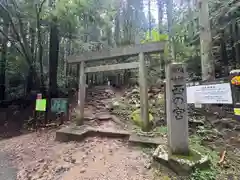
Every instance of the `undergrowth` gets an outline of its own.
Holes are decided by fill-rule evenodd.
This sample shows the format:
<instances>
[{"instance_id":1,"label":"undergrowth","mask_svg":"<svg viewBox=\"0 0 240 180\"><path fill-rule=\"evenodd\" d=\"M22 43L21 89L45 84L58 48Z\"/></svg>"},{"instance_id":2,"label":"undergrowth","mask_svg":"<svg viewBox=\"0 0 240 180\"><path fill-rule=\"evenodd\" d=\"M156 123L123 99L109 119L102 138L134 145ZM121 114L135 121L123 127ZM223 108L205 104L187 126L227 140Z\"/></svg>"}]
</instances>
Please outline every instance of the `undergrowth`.
<instances>
[{"instance_id":1,"label":"undergrowth","mask_svg":"<svg viewBox=\"0 0 240 180\"><path fill-rule=\"evenodd\" d=\"M192 136L190 139L190 144L191 148L196 150L202 154L208 156L208 157L210 161L210 168L201 170L199 169L195 169L195 170L191 175L190 180L216 180L216 178L220 171L220 169L217 164L219 159L217 152L210 149L202 145L202 138L199 136Z\"/></svg>"},{"instance_id":2,"label":"undergrowth","mask_svg":"<svg viewBox=\"0 0 240 180\"><path fill-rule=\"evenodd\" d=\"M161 169L157 169L154 174L154 180L217 180L217 175L220 174L220 168L217 164L219 159L217 152L210 149L202 145L202 140L203 140L201 136L196 136L196 135L190 137L190 145L191 149L193 149L199 152L203 155L209 156L208 157L210 161L210 167L205 169L195 169L193 173L188 177L182 177L174 175L167 175L165 174L169 174L168 170ZM164 128L162 129L161 127L161 133L163 129L165 130Z\"/></svg>"}]
</instances>

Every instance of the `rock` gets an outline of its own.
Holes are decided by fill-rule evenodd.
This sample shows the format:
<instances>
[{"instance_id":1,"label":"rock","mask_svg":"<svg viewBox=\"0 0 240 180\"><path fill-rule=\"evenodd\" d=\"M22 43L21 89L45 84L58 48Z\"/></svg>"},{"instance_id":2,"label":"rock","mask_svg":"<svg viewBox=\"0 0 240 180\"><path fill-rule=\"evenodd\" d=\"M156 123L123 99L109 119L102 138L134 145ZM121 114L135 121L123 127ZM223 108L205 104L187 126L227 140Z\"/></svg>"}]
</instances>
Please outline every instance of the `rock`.
<instances>
[{"instance_id":1,"label":"rock","mask_svg":"<svg viewBox=\"0 0 240 180\"><path fill-rule=\"evenodd\" d=\"M152 165L152 162L149 160L145 162L144 166L146 169L150 169Z\"/></svg>"},{"instance_id":2,"label":"rock","mask_svg":"<svg viewBox=\"0 0 240 180\"><path fill-rule=\"evenodd\" d=\"M193 127L200 126L204 126L204 121L201 119L197 119L189 117L189 123L193 125L195 126Z\"/></svg>"},{"instance_id":3,"label":"rock","mask_svg":"<svg viewBox=\"0 0 240 180\"><path fill-rule=\"evenodd\" d=\"M85 173L86 171L85 167L84 169L83 167L80 171L80 173Z\"/></svg>"},{"instance_id":4,"label":"rock","mask_svg":"<svg viewBox=\"0 0 240 180\"><path fill-rule=\"evenodd\" d=\"M112 110L119 107L120 105L121 104L117 101L112 101L114 102L111 102L106 105L106 109L108 110Z\"/></svg>"},{"instance_id":5,"label":"rock","mask_svg":"<svg viewBox=\"0 0 240 180\"><path fill-rule=\"evenodd\" d=\"M118 101L114 101L113 104L114 108L115 107L120 105Z\"/></svg>"},{"instance_id":6,"label":"rock","mask_svg":"<svg viewBox=\"0 0 240 180\"><path fill-rule=\"evenodd\" d=\"M69 158L64 158L64 161L67 162L74 164L76 163L76 159L75 159L70 156Z\"/></svg>"},{"instance_id":7,"label":"rock","mask_svg":"<svg viewBox=\"0 0 240 180\"><path fill-rule=\"evenodd\" d=\"M135 106L137 107L135 108L139 108L140 106L140 104L138 102Z\"/></svg>"},{"instance_id":8,"label":"rock","mask_svg":"<svg viewBox=\"0 0 240 180\"><path fill-rule=\"evenodd\" d=\"M85 160L87 157L87 155L83 155L82 158L82 160Z\"/></svg>"},{"instance_id":9,"label":"rock","mask_svg":"<svg viewBox=\"0 0 240 180\"><path fill-rule=\"evenodd\" d=\"M127 102L130 104L135 104L135 101L132 99L131 99Z\"/></svg>"},{"instance_id":10,"label":"rock","mask_svg":"<svg viewBox=\"0 0 240 180\"><path fill-rule=\"evenodd\" d=\"M154 94L152 93L148 93L148 98L153 98L154 96Z\"/></svg>"},{"instance_id":11,"label":"rock","mask_svg":"<svg viewBox=\"0 0 240 180\"><path fill-rule=\"evenodd\" d=\"M164 125L165 121L164 118L160 118L162 119L158 119L154 121L154 126L156 127Z\"/></svg>"},{"instance_id":12,"label":"rock","mask_svg":"<svg viewBox=\"0 0 240 180\"><path fill-rule=\"evenodd\" d=\"M106 109L109 110L113 110L114 108L112 103L110 103L106 105Z\"/></svg>"},{"instance_id":13,"label":"rock","mask_svg":"<svg viewBox=\"0 0 240 180\"><path fill-rule=\"evenodd\" d=\"M57 167L55 171L55 173L60 174L65 172L69 170L71 168L69 166L65 165L63 166Z\"/></svg>"},{"instance_id":14,"label":"rock","mask_svg":"<svg viewBox=\"0 0 240 180\"><path fill-rule=\"evenodd\" d=\"M239 131L240 131L240 125L238 125L234 127L234 130Z\"/></svg>"},{"instance_id":15,"label":"rock","mask_svg":"<svg viewBox=\"0 0 240 180\"><path fill-rule=\"evenodd\" d=\"M192 153L188 156L174 155L169 155L167 145L160 145L158 147L153 154L153 157L155 161L167 167L168 167L176 173L181 176L187 176L196 168L202 169L209 168L210 162L207 156L203 155L197 151L192 149L191 152Z\"/></svg>"},{"instance_id":16,"label":"rock","mask_svg":"<svg viewBox=\"0 0 240 180\"><path fill-rule=\"evenodd\" d=\"M44 159L41 159L37 162L42 163L44 162Z\"/></svg>"},{"instance_id":17,"label":"rock","mask_svg":"<svg viewBox=\"0 0 240 180\"><path fill-rule=\"evenodd\" d=\"M89 121L91 121L95 119L96 117L92 114L90 115L88 115L84 117L84 120Z\"/></svg>"},{"instance_id":18,"label":"rock","mask_svg":"<svg viewBox=\"0 0 240 180\"><path fill-rule=\"evenodd\" d=\"M76 163L76 159L71 159L71 161L70 162L74 164Z\"/></svg>"},{"instance_id":19,"label":"rock","mask_svg":"<svg viewBox=\"0 0 240 180\"><path fill-rule=\"evenodd\" d=\"M97 114L96 116L98 120L104 121L107 120L111 120L112 118L110 114L104 113L100 113L102 114Z\"/></svg>"}]
</instances>

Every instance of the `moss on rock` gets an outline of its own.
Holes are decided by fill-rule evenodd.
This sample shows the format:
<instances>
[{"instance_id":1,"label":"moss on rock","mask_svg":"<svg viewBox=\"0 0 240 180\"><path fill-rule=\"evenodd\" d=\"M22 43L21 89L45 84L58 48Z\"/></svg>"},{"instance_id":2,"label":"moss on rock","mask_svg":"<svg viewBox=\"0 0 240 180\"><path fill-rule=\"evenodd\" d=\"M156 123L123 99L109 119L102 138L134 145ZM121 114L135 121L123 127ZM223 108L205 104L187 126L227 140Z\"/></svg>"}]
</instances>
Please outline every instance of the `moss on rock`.
<instances>
[{"instance_id":1,"label":"moss on rock","mask_svg":"<svg viewBox=\"0 0 240 180\"><path fill-rule=\"evenodd\" d=\"M133 111L130 116L131 120L138 126L142 127L143 125L143 120L141 118L141 109L136 109L138 110ZM153 121L153 117L151 113L149 113L149 121L152 122Z\"/></svg>"}]
</instances>

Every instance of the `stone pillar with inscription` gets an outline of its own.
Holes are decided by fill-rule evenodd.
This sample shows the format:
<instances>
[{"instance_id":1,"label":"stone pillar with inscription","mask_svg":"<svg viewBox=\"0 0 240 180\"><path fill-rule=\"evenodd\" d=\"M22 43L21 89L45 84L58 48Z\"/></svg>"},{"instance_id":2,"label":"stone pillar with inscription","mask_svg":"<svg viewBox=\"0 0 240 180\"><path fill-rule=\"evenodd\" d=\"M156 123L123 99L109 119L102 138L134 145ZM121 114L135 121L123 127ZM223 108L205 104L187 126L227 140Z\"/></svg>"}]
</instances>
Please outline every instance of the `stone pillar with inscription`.
<instances>
[{"instance_id":1,"label":"stone pillar with inscription","mask_svg":"<svg viewBox=\"0 0 240 180\"><path fill-rule=\"evenodd\" d=\"M186 77L187 75L186 70L186 66L182 63L174 63L167 65L166 72L166 104L167 122L168 134L168 138L169 154L176 154L189 155L189 145L188 136L189 138L188 129L188 120L187 107L186 84Z\"/></svg>"}]
</instances>

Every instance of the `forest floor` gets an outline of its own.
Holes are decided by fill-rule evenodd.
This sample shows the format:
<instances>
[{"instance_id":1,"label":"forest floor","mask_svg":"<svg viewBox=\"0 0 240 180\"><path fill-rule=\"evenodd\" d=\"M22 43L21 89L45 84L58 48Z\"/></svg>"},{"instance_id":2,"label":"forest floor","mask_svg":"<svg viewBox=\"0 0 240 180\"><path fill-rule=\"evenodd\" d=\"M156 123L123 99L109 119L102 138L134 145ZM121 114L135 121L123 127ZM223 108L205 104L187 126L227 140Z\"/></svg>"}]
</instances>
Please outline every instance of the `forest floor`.
<instances>
[{"instance_id":1,"label":"forest floor","mask_svg":"<svg viewBox=\"0 0 240 180\"><path fill-rule=\"evenodd\" d=\"M105 180L109 179L113 180L117 179L124 180L153 180L153 175L144 165L148 159L147 155L143 153L140 149L129 147L126 142L120 139L94 138L89 138L81 142L58 143L55 139L55 130L38 132L20 136L7 140L5 140L0 143L1 151L8 153L8 158L16 167L18 170L17 180L99 180Z\"/></svg>"},{"instance_id":2,"label":"forest floor","mask_svg":"<svg viewBox=\"0 0 240 180\"><path fill-rule=\"evenodd\" d=\"M8 180L15 180L14 176L17 175L17 180L97 180L117 179L124 180L150 180L154 179L153 173L151 171L148 166L150 158L147 154L142 151L141 148L129 146L126 140L118 139L112 139L96 137L88 138L81 142L76 142L62 143L55 141L55 137L56 129L49 129L39 129L38 131L14 137L0 141L0 145L1 151L0 155L0 171L4 171L4 173L0 174L0 179ZM91 105L85 108L88 110L87 113L91 114ZM113 127L114 125L110 123L105 123L104 126ZM1 152L3 156L1 157Z\"/></svg>"},{"instance_id":3,"label":"forest floor","mask_svg":"<svg viewBox=\"0 0 240 180\"><path fill-rule=\"evenodd\" d=\"M113 139L96 137L88 138L81 142L74 142L62 143L55 141L55 132L60 127L51 129L46 128L33 132L21 135L15 133L13 138L7 139L3 138L0 142L0 179L9 180L15 180L14 176L17 176L17 180L105 180L109 179L114 180L164 180L177 175L162 167L158 170L150 167L151 154L154 149L130 146L126 140L120 139ZM207 180L213 171L217 170L215 175L221 172L239 175L240 153L240 134L239 136L240 123L234 121L230 118L224 118L220 119L218 115L209 118L212 123L209 129L207 124L200 121L190 122L190 135L198 138L190 138L193 147L210 156L213 163L213 165L208 173L202 174L198 172L197 176ZM86 107L86 115L92 120L91 115L101 112L108 112L107 110L111 109L111 113L117 114L127 125L129 119L123 117L129 117L129 113L133 111L129 104L138 107L139 99L139 95L136 91L136 89L120 92L109 90L104 90L100 88L99 90L89 91ZM164 125L164 119L158 117L163 117L162 111L163 107L151 104L150 108L156 122L154 126L160 126L159 130L166 138L166 129ZM107 127L116 128L114 124L108 122L103 124L94 121L94 125L103 128ZM217 164L221 154L225 149L227 153L224 162L220 165ZM155 100L152 104L156 103L156 95L154 95L159 93L149 93L151 99ZM127 98L128 106L123 107L122 101L126 101ZM202 148L202 145L208 147L208 149ZM74 110L75 105L71 104ZM112 104L109 108L109 103Z\"/></svg>"}]
</instances>

